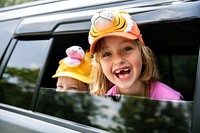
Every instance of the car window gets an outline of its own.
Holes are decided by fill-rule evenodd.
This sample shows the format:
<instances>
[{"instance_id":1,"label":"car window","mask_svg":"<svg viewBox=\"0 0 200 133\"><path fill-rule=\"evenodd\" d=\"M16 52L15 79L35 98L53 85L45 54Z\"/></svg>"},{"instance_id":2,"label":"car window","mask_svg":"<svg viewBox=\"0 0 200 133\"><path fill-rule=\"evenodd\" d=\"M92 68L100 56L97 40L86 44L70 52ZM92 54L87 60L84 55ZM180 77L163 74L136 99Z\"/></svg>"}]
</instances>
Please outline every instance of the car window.
<instances>
[{"instance_id":1,"label":"car window","mask_svg":"<svg viewBox=\"0 0 200 133\"><path fill-rule=\"evenodd\" d=\"M160 73L161 81L165 83L182 94L184 98L183 100L188 101L193 101L194 92L196 76L197 65L198 55L198 45L191 43L192 44L186 43L184 48L181 44L173 47L173 45L168 42L163 43L162 45L157 45L160 43L151 42L151 40L145 39L149 42L148 45L151 49L152 48L156 56ZM87 32L83 33L60 35L55 36L54 39L52 46L52 50L49 56L48 64L46 64L46 70L43 77L44 77L42 81L41 82L41 87L44 87L55 88L57 79L56 78L52 79L52 75L54 75L59 64L58 65L59 60L66 57L65 49L73 45L80 45L85 50L89 50L89 46L87 38L88 36ZM189 49L185 46L189 45L188 46L192 45L192 49ZM165 50L169 50L167 49L171 49L171 52L170 50L166 52ZM145 29L144 31L143 29L144 33L146 33ZM177 53L176 50L180 50ZM158 30L155 28L154 26L155 30ZM178 43L182 43L184 42L180 42Z\"/></svg>"},{"instance_id":2,"label":"car window","mask_svg":"<svg viewBox=\"0 0 200 133\"><path fill-rule=\"evenodd\" d=\"M1 102L4 103L27 109L30 109L31 102L36 84L37 77L40 70L42 66L41 65L44 60L45 55L48 47L48 40L42 40L40 41L18 41L14 50L10 58L2 77L0 85L0 90Z\"/></svg>"},{"instance_id":3,"label":"car window","mask_svg":"<svg viewBox=\"0 0 200 133\"><path fill-rule=\"evenodd\" d=\"M65 50L72 45L81 45L85 51L90 48L87 39L88 33L77 33L73 34L59 35L55 36L46 66L43 79L41 82L38 100L35 108L35 112L39 112L87 125L103 129L108 131L115 132L163 132L171 130L175 132L188 132L191 127L191 119L193 104L193 94L192 94L194 87L197 59L197 54L186 54L182 53L178 54L172 54L165 53L160 50L161 54L155 51L162 77L163 82L174 86L179 91L191 94L189 95L184 95L185 100L179 101L160 101L128 96L121 96L120 101L118 98L113 100L111 97L103 97L90 94L87 92L55 92L56 84L56 79L52 78L52 75L54 75L59 64L58 61L66 56ZM185 71L188 67L192 68L186 74ZM182 83L183 82L187 84L185 87ZM187 65L189 61L191 65Z\"/></svg>"},{"instance_id":4,"label":"car window","mask_svg":"<svg viewBox=\"0 0 200 133\"><path fill-rule=\"evenodd\" d=\"M109 97L104 97L100 96L92 95L88 93L62 92L57 92L53 89L46 88L42 88L39 95L39 101L36 108L36 111L41 112L75 122L99 128L115 133L128 133L135 132L133 133L154 132L164 132L168 131L179 132L189 132L190 128L192 109L192 102L188 101L173 101L175 102L152 100L135 97L125 96L121 96L120 100L114 101Z\"/></svg>"}]
</instances>

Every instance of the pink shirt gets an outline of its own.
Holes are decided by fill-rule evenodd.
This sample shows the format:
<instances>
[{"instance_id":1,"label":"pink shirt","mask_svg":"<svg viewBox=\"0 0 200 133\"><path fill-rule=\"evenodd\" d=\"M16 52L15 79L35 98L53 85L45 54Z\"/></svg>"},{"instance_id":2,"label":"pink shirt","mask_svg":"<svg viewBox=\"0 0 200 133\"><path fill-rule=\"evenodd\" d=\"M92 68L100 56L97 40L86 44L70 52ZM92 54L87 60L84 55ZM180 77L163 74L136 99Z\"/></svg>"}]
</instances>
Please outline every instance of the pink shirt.
<instances>
[{"instance_id":1,"label":"pink shirt","mask_svg":"<svg viewBox=\"0 0 200 133\"><path fill-rule=\"evenodd\" d=\"M178 100L183 99L182 95L178 92L174 90L165 84L161 82L157 81L156 82L152 82L150 85L150 98L153 99L160 100L158 99L173 100ZM113 86L108 92L107 90L107 95L116 96L117 92L117 86Z\"/></svg>"}]
</instances>

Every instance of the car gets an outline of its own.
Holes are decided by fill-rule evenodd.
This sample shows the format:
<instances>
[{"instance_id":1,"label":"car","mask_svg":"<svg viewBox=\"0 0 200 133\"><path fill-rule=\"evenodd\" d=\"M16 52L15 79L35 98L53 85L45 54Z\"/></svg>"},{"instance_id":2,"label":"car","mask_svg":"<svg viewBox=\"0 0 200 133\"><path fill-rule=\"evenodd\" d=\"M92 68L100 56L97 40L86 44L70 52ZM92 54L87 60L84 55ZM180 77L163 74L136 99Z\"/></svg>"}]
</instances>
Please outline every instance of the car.
<instances>
[{"instance_id":1,"label":"car","mask_svg":"<svg viewBox=\"0 0 200 133\"><path fill-rule=\"evenodd\" d=\"M50 1L37 1L24 4L7 7L0 9L0 66L0 128L3 133L17 132L36 133L34 132L52 133L59 132L76 133L80 132L89 133L105 133L109 132L120 133L163 133L167 132L174 133L200 133L200 127L200 46L200 0L153 0L149 1L141 0L133 0L129 1L119 0L108 0L104 1L94 0L86 0L82 2L75 0L52 0ZM181 100L156 100L133 96L122 95L118 98L94 95L87 92L56 92L56 79L52 77L57 69L59 60L65 57L65 49L73 45L79 45L85 50L89 50L88 35L91 23L90 20L94 13L103 9L113 9L124 10L128 12L138 25L141 31L145 44L152 49L156 56L161 76L161 81L165 83L181 93L185 99Z\"/></svg>"}]
</instances>

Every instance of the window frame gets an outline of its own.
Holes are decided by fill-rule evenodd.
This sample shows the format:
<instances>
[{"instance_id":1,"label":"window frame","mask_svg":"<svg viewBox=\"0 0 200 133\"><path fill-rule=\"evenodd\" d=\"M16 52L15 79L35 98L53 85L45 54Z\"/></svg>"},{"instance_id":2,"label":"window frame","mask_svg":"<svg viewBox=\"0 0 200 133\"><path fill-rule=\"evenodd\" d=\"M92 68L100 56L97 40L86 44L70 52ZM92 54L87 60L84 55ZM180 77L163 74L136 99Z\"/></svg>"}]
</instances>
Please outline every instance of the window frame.
<instances>
[{"instance_id":1,"label":"window frame","mask_svg":"<svg viewBox=\"0 0 200 133\"><path fill-rule=\"evenodd\" d=\"M41 69L40 69L36 83L36 88L35 88L32 100L31 106L31 110L34 111L35 111L36 106L39 93L40 89L40 85L43 77L43 74L45 70L46 66L49 56L50 51L52 46L53 39L51 37L49 40L49 46L50 44L49 48L46 53L44 60L41 65Z\"/></svg>"},{"instance_id":2,"label":"window frame","mask_svg":"<svg viewBox=\"0 0 200 133\"><path fill-rule=\"evenodd\" d=\"M195 86L194 95L193 106L192 121L191 131L192 133L196 133L200 132L200 128L199 124L200 120L200 49L199 47L199 52L198 61L197 68L196 79Z\"/></svg>"}]
</instances>

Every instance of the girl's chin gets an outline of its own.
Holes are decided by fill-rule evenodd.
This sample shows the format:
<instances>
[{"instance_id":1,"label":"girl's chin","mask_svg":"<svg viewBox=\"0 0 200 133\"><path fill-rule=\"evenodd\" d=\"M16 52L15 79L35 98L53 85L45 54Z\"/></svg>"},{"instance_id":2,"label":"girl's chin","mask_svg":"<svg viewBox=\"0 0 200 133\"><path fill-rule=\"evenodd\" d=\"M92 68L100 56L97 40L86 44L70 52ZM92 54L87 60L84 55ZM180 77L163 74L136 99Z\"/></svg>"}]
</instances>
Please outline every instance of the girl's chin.
<instances>
[{"instance_id":1,"label":"girl's chin","mask_svg":"<svg viewBox=\"0 0 200 133\"><path fill-rule=\"evenodd\" d=\"M117 87L125 90L129 90L131 87L132 86L126 85L116 85Z\"/></svg>"}]
</instances>

